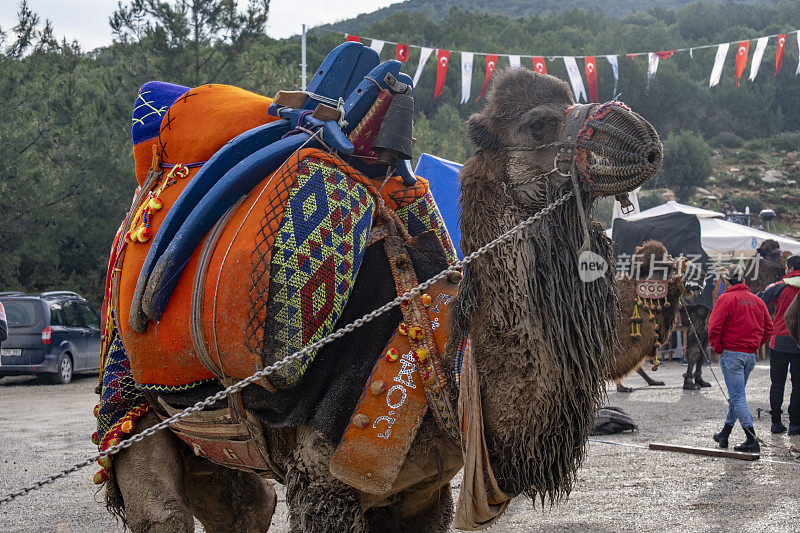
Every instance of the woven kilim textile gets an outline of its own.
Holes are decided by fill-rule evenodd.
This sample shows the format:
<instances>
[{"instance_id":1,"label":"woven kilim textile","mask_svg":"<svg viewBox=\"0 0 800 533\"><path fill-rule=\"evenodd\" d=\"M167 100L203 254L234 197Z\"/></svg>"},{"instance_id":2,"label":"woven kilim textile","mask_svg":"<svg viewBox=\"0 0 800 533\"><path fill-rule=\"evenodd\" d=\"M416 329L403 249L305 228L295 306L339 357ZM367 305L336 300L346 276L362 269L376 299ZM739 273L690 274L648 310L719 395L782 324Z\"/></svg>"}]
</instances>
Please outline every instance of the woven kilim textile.
<instances>
[{"instance_id":1,"label":"woven kilim textile","mask_svg":"<svg viewBox=\"0 0 800 533\"><path fill-rule=\"evenodd\" d=\"M435 230L445 250L449 263L454 263L457 259L456 252L451 240L440 212L431 192L429 190L410 204L397 210L396 212L404 223L411 236L416 236L431 229Z\"/></svg>"},{"instance_id":2,"label":"woven kilim textile","mask_svg":"<svg viewBox=\"0 0 800 533\"><path fill-rule=\"evenodd\" d=\"M363 257L375 207L374 202L365 187L329 163L309 157L298 167L296 184L285 207L282 224L275 237L270 274L270 286L262 356L266 366L286 357L330 333L347 301ZM269 379L274 386L284 388L294 385L315 357L313 353L290 365Z\"/></svg>"},{"instance_id":3,"label":"woven kilim textile","mask_svg":"<svg viewBox=\"0 0 800 533\"><path fill-rule=\"evenodd\" d=\"M100 442L104 442L106 435L125 419L129 412L146 403L145 397L137 388L131 373L128 357L120 337L115 330L112 334L112 339L102 372L102 390L97 415L97 429Z\"/></svg>"}]
</instances>

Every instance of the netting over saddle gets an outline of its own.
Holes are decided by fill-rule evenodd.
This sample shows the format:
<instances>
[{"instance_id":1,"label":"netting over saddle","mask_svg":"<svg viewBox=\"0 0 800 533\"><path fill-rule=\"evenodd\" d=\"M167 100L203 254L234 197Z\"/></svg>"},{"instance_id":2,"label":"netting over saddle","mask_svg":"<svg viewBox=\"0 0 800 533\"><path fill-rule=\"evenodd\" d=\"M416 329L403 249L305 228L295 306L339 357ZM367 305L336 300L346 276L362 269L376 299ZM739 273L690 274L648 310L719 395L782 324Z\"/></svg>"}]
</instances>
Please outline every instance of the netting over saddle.
<instances>
[{"instance_id":1,"label":"netting over saddle","mask_svg":"<svg viewBox=\"0 0 800 533\"><path fill-rule=\"evenodd\" d=\"M264 218L260 235L265 238L256 244L253 254L253 282L251 319L248 329L248 349L261 355L265 366L290 355L331 332L348 298L362 259L370 229L375 205L366 187L330 163L309 157L297 167L296 181L285 207L281 225L275 233L268 279L268 292L264 281L266 257L263 251L270 225L270 212ZM315 356L311 354L270 378L272 384L279 387L292 386Z\"/></svg>"}]
</instances>

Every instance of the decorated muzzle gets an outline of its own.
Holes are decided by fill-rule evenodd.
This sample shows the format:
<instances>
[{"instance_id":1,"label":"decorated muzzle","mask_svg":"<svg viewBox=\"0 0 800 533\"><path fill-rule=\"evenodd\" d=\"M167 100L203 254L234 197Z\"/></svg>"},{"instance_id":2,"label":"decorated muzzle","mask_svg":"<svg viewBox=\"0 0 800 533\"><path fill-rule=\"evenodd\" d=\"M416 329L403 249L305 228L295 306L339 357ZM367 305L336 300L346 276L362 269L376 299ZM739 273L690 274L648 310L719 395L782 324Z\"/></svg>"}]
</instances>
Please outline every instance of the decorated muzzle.
<instances>
[{"instance_id":1,"label":"decorated muzzle","mask_svg":"<svg viewBox=\"0 0 800 533\"><path fill-rule=\"evenodd\" d=\"M635 189L645 183L661 168L663 157L662 145L658 135L652 125L622 102L614 100L601 104L580 104L569 107L567 117L558 142L559 147L555 162L559 172L565 175L571 172L573 163L579 180L595 196L616 196L624 205L628 202L626 193Z\"/></svg>"}]
</instances>

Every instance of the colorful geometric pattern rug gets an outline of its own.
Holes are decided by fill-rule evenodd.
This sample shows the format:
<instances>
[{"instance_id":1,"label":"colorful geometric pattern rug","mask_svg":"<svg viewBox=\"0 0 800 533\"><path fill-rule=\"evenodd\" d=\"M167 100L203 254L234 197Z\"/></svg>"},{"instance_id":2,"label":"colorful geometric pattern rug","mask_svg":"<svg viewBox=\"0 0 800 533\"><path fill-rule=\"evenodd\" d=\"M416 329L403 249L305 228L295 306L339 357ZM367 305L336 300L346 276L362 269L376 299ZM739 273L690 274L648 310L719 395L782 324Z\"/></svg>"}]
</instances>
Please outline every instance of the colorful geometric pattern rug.
<instances>
[{"instance_id":1,"label":"colorful geometric pattern rug","mask_svg":"<svg viewBox=\"0 0 800 533\"><path fill-rule=\"evenodd\" d=\"M261 355L265 365L269 365L292 354L330 333L348 299L360 267L370 231L375 204L366 187L341 170L322 160L308 158L298 167L296 184L285 207L281 225L275 235L269 281L269 294ZM294 385L314 359L315 354L311 353L285 367L268 379L277 388L287 388Z\"/></svg>"}]
</instances>

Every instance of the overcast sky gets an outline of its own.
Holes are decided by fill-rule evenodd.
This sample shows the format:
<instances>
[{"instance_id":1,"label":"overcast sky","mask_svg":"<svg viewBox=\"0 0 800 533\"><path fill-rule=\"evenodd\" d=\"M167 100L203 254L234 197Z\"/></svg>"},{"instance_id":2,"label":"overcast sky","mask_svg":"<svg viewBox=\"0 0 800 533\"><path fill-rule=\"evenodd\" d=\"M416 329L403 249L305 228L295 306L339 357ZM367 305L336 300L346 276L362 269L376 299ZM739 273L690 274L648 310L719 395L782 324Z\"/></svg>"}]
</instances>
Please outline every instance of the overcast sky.
<instances>
[{"instance_id":1,"label":"overcast sky","mask_svg":"<svg viewBox=\"0 0 800 533\"><path fill-rule=\"evenodd\" d=\"M111 43L111 33L107 20L117 6L117 0L29 0L29 7L43 19L50 19L59 38L77 39L84 49L88 50ZM303 0L301 10L297 0L271 0L267 34L275 38L282 38L301 33L301 26L304 22L308 27L350 18L364 12L370 12L397 2L400 0L371 0L367 2L354 0ZM0 27L8 31L16 22L16 15L19 4L19 0L0 0Z\"/></svg>"}]
</instances>

